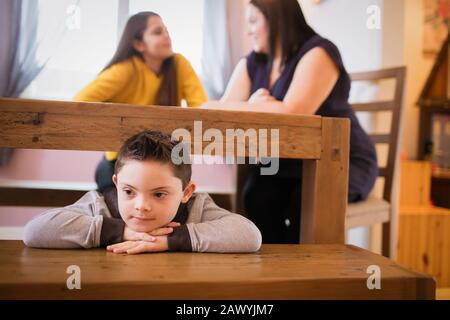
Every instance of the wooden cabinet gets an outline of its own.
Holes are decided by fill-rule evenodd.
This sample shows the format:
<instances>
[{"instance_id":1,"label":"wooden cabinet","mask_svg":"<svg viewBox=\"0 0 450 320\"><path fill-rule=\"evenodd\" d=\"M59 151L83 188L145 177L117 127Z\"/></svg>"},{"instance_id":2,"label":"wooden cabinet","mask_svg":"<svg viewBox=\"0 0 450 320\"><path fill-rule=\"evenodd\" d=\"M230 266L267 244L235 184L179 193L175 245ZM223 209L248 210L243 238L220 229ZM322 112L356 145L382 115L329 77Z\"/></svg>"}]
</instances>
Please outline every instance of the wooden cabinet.
<instances>
[{"instance_id":1,"label":"wooden cabinet","mask_svg":"<svg viewBox=\"0 0 450 320\"><path fill-rule=\"evenodd\" d=\"M417 271L426 273L433 276L436 280L438 287L450 287L450 210L445 208L435 207L430 204L430 191L432 171L430 162L420 161L403 161L401 167L400 200L398 240L397 247L397 262L413 269Z\"/></svg>"}]
</instances>

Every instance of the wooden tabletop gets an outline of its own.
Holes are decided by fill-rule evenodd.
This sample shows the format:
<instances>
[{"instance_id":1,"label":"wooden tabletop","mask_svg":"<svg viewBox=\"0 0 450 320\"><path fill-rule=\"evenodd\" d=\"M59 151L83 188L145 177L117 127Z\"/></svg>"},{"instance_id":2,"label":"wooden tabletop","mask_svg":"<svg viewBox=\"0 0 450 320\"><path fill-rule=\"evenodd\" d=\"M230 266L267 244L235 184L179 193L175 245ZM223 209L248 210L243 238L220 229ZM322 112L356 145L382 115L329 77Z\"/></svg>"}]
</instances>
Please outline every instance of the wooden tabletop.
<instances>
[{"instance_id":1,"label":"wooden tabletop","mask_svg":"<svg viewBox=\"0 0 450 320\"><path fill-rule=\"evenodd\" d=\"M77 250L52 250L27 248L21 241L0 241L0 299L270 299L435 299L435 283L432 278L406 269L383 257L353 246L341 245L264 245L258 253L250 254L170 253L163 253L136 255L119 255L107 252L103 249ZM81 272L81 289L68 290L66 282L71 275L65 272L70 265L78 265ZM372 265L379 265L381 273L381 289L367 289L368 274L366 269Z\"/></svg>"}]
</instances>

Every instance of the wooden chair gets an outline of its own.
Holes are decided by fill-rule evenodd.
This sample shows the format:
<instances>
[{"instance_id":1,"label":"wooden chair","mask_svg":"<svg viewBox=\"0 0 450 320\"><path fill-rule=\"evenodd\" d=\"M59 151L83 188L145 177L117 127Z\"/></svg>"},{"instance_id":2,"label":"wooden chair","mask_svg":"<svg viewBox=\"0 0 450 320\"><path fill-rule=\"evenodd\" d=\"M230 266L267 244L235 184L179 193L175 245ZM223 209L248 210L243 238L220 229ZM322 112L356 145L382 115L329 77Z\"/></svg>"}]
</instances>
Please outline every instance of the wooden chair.
<instances>
[{"instance_id":1,"label":"wooden chair","mask_svg":"<svg viewBox=\"0 0 450 320\"><path fill-rule=\"evenodd\" d=\"M391 225L395 209L392 203L393 185L396 169L397 171L396 163L400 130L400 123L402 110L404 86L404 82L406 71L405 67L394 68L374 71L357 73L351 74L352 81L368 81L375 82L386 79L395 79L395 91L393 100L364 103L356 103L351 106L357 112L366 112L373 113L387 111L392 113L390 128L390 132L385 134L369 134L375 144L389 144L386 167L379 168L379 177L384 177L383 197L379 198L371 195L367 200L355 203L349 203L346 216L346 229L357 227L372 225L378 223L383 223L382 240L382 255L389 257L394 244L391 241L391 235L395 226Z\"/></svg>"},{"instance_id":2,"label":"wooden chair","mask_svg":"<svg viewBox=\"0 0 450 320\"><path fill-rule=\"evenodd\" d=\"M396 85L394 99L390 101L352 104L352 108L357 112L373 112L388 111L392 112L392 120L390 134L374 134L370 135L375 144L389 144L389 150L387 166L379 169L379 176L385 178L384 190L382 198L371 197L365 201L356 203L349 204L346 216L346 229L363 226L371 225L377 223L384 223L383 232L383 254L389 257L390 231L390 226L389 222L392 215L391 196L392 198L392 187L398 143L399 131L399 122L401 118L403 91L404 87L405 67L395 68L368 72L356 73L351 75L352 81L377 81L392 78L396 78ZM240 195L242 195L244 183L250 167L249 165L240 165L237 171L237 189L235 201L236 211L240 213L245 213Z\"/></svg>"}]
</instances>

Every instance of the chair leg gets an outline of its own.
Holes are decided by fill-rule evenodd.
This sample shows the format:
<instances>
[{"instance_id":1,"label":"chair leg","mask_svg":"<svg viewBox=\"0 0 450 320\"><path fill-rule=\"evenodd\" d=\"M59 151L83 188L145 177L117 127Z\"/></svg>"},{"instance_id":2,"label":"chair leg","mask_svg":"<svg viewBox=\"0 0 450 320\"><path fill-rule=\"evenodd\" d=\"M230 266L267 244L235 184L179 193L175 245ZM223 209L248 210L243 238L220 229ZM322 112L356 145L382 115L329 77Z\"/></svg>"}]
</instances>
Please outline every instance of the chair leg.
<instances>
[{"instance_id":1,"label":"chair leg","mask_svg":"<svg viewBox=\"0 0 450 320\"><path fill-rule=\"evenodd\" d=\"M387 223L383 223L382 228L382 255L388 258L390 258L391 250L391 246L390 248L391 242L391 223L389 222L385 222Z\"/></svg>"},{"instance_id":2,"label":"chair leg","mask_svg":"<svg viewBox=\"0 0 450 320\"><path fill-rule=\"evenodd\" d=\"M236 188L236 192L234 200L234 212L238 213L239 214L245 215L244 205L242 201L242 198L244 186L245 182L248 177L248 176L251 171L251 169L255 167L255 165L252 165L248 164L249 161L247 157L245 160L245 164L241 164L237 166L237 174L236 181L237 185Z\"/></svg>"}]
</instances>

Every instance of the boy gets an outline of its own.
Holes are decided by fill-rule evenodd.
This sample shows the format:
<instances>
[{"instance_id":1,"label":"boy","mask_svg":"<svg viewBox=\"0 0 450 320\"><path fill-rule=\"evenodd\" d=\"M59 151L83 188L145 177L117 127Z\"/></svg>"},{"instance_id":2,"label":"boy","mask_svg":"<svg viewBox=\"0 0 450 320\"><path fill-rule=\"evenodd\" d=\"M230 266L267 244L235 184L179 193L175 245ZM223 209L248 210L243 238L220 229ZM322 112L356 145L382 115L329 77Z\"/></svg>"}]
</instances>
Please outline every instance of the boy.
<instances>
[{"instance_id":1,"label":"boy","mask_svg":"<svg viewBox=\"0 0 450 320\"><path fill-rule=\"evenodd\" d=\"M172 150L179 142L171 140L169 135L154 131L144 131L129 138L121 147L115 167L115 172L112 178L116 188L100 194L96 191L90 191L75 203L66 207L49 210L31 220L25 227L24 242L27 246L42 248L81 248L106 247L109 252L133 254L148 252L177 251L216 252L254 252L260 249L261 241L261 233L251 221L240 215L232 213L217 206L207 193L193 194L196 187L191 180L191 165L183 163L176 166L172 160Z\"/></svg>"}]
</instances>

